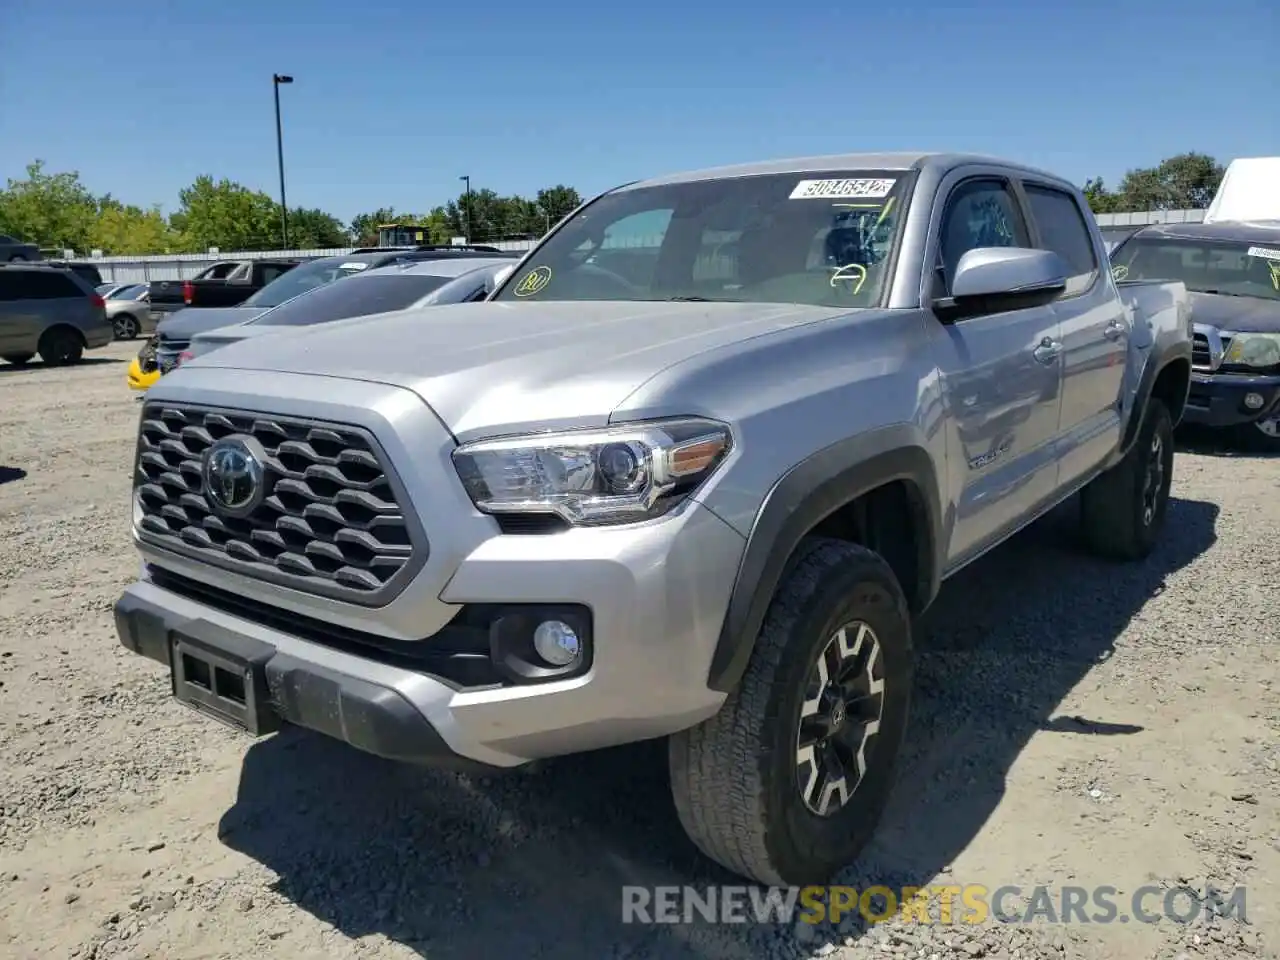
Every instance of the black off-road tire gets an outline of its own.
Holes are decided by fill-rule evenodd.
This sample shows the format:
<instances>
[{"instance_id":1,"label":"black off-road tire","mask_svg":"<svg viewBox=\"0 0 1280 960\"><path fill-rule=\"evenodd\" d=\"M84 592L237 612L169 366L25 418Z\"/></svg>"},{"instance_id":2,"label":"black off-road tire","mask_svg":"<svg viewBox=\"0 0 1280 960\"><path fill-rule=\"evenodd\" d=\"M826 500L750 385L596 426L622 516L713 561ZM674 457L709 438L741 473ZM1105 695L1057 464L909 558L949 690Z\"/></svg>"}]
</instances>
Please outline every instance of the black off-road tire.
<instances>
[{"instance_id":1,"label":"black off-road tire","mask_svg":"<svg viewBox=\"0 0 1280 960\"><path fill-rule=\"evenodd\" d=\"M737 874L768 885L820 884L854 859L872 835L887 801L908 717L914 669L909 608L896 577L882 557L862 547L833 539L810 538L800 546L798 561L773 598L743 678L714 717L669 739L669 763L675 804L684 829L704 854ZM884 684L879 731L867 746L865 774L842 808L827 817L818 816L806 805L798 779L798 735L807 686L817 659L843 625L861 621L875 633Z\"/></svg>"},{"instance_id":2,"label":"black off-road tire","mask_svg":"<svg viewBox=\"0 0 1280 960\"><path fill-rule=\"evenodd\" d=\"M21 353L19 354L5 354L0 358L12 365L18 366L27 364L33 358L34 354L30 353Z\"/></svg>"},{"instance_id":3,"label":"black off-road tire","mask_svg":"<svg viewBox=\"0 0 1280 960\"><path fill-rule=\"evenodd\" d=\"M38 351L43 362L50 366L63 366L78 363L82 358L85 344L79 334L69 327L53 327L43 334L38 345Z\"/></svg>"},{"instance_id":4,"label":"black off-road tire","mask_svg":"<svg viewBox=\"0 0 1280 960\"><path fill-rule=\"evenodd\" d=\"M1174 457L1172 421L1167 407L1154 396L1148 402L1137 438L1123 460L1087 485L1081 493L1082 531L1086 545L1092 552L1108 559L1136 562L1148 556L1157 542L1166 520Z\"/></svg>"}]
</instances>

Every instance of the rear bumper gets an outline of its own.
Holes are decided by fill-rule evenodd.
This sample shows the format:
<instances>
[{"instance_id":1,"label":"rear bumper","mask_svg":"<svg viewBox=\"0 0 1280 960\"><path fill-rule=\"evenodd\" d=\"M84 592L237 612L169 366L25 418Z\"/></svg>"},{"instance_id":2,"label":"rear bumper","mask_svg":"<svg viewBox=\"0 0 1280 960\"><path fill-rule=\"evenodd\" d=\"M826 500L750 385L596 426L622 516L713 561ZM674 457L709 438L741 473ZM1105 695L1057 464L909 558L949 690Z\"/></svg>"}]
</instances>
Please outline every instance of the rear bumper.
<instances>
[{"instance_id":1,"label":"rear bumper","mask_svg":"<svg viewBox=\"0 0 1280 960\"><path fill-rule=\"evenodd\" d=\"M1277 413L1280 409L1280 376L1253 376L1234 374L1213 374L1193 372L1183 422L1218 428L1249 424ZM1252 394L1262 397L1262 403L1252 408L1245 405L1245 398Z\"/></svg>"},{"instance_id":2,"label":"rear bumper","mask_svg":"<svg viewBox=\"0 0 1280 960\"><path fill-rule=\"evenodd\" d=\"M106 346L114 342L114 326L108 322L102 325L90 327L81 331L85 339L87 348L94 349Z\"/></svg>"}]
</instances>

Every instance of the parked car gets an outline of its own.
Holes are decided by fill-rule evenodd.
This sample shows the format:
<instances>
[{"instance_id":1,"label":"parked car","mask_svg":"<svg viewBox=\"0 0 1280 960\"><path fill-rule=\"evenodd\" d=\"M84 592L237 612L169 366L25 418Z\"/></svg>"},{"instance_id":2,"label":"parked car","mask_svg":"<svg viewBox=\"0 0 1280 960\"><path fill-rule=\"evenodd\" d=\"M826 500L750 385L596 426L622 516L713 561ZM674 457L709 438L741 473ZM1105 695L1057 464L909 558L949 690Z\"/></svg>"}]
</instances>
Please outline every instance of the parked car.
<instances>
[{"instance_id":1,"label":"parked car","mask_svg":"<svg viewBox=\"0 0 1280 960\"><path fill-rule=\"evenodd\" d=\"M346 282L317 288L292 299L252 320L195 335L178 358L177 366L229 344L299 326L307 326L425 306L478 301L494 288L496 276L512 269L511 260L505 258L492 260L453 260L397 263L357 273Z\"/></svg>"},{"instance_id":2,"label":"parked car","mask_svg":"<svg viewBox=\"0 0 1280 960\"><path fill-rule=\"evenodd\" d=\"M157 325L172 313L189 308L213 308L230 307L242 303L271 283L303 262L295 258L265 258L259 259L220 261L188 280L152 282L150 290L151 318Z\"/></svg>"},{"instance_id":3,"label":"parked car","mask_svg":"<svg viewBox=\"0 0 1280 960\"><path fill-rule=\"evenodd\" d=\"M201 333L248 321L300 294L338 279L397 262L454 261L473 263L504 259L514 263L518 258L517 254L485 254L467 250L378 251L316 259L284 275L236 307L205 309L169 317L158 326L153 341L144 346L136 373L131 366L128 383L132 389L147 389L158 376L176 366L182 353L188 349L191 337Z\"/></svg>"},{"instance_id":4,"label":"parked car","mask_svg":"<svg viewBox=\"0 0 1280 960\"><path fill-rule=\"evenodd\" d=\"M26 364L37 352L46 365L64 365L79 362L85 350L105 346L113 340L112 327L106 316L105 301L77 274L69 270L51 269L42 265L10 265L0 265L0 358L14 365Z\"/></svg>"},{"instance_id":5,"label":"parked car","mask_svg":"<svg viewBox=\"0 0 1280 960\"><path fill-rule=\"evenodd\" d=\"M104 294L108 319L112 322L116 340L131 340L155 327L150 319L149 302L149 285L145 283L135 283L112 289L108 294Z\"/></svg>"},{"instance_id":6,"label":"parked car","mask_svg":"<svg viewBox=\"0 0 1280 960\"><path fill-rule=\"evenodd\" d=\"M40 261L44 258L38 245L24 242L12 236L0 234L0 262Z\"/></svg>"},{"instance_id":7,"label":"parked car","mask_svg":"<svg viewBox=\"0 0 1280 960\"><path fill-rule=\"evenodd\" d=\"M138 284L131 282L124 282L110 281L97 284L94 290L105 299L110 299L112 294L117 291L122 290Z\"/></svg>"},{"instance_id":8,"label":"parked car","mask_svg":"<svg viewBox=\"0 0 1280 960\"><path fill-rule=\"evenodd\" d=\"M1068 180L1011 162L955 155L887 154L776 161L638 181L604 193L558 223L484 303L439 306L290 331L222 348L164 378L143 398L134 475L133 538L144 564L114 609L122 645L166 665L175 699L260 736L291 722L393 760L512 769L541 758L666 736L676 812L698 847L728 869L765 884L820 884L860 852L889 799L913 688L912 624L950 576L1080 490L1080 536L1099 555L1135 561L1151 553L1165 525L1174 460L1172 431L1185 406L1191 367L1190 299L1182 282L1116 284L1085 196Z\"/></svg>"},{"instance_id":9,"label":"parked car","mask_svg":"<svg viewBox=\"0 0 1280 960\"><path fill-rule=\"evenodd\" d=\"M1132 280L1163 279L1182 281L1191 293L1195 323L1193 365L1189 398L1184 418L1185 422L1228 431L1242 446L1264 452L1280 452L1280 223L1269 226L1230 222L1208 224L1176 224L1149 226L1139 231L1112 252L1111 259L1115 276Z\"/></svg>"}]
</instances>

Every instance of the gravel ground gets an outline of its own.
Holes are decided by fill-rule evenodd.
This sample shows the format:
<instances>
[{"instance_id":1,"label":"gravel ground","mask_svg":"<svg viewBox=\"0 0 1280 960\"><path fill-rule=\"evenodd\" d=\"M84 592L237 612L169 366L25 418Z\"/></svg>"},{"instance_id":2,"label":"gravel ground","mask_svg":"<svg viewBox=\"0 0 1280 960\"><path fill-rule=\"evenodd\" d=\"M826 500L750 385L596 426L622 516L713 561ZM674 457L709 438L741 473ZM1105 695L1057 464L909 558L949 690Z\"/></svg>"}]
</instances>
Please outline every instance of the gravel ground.
<instances>
[{"instance_id":1,"label":"gravel ground","mask_svg":"<svg viewBox=\"0 0 1280 960\"><path fill-rule=\"evenodd\" d=\"M20 957L332 957L833 958L1272 958L1280 941L1280 674L1276 654L1280 569L1280 460L1233 457L1206 447L1178 453L1167 541L1145 565L1117 568L1082 557L1073 545L1070 509L1046 519L948 584L919 641L922 657L912 741L892 812L849 884L962 884L1116 888L1122 914L1135 888L1247 889L1248 923L1202 909L1195 923L1031 923L834 925L622 925L622 884L735 884L697 856L676 825L659 744L557 761L529 774L482 781L388 764L301 732L251 742L170 702L163 670L122 650L113 633L110 606L137 570L127 531L128 470L138 406L124 386L125 362L137 345L115 345L73 370L0 368L0 956Z\"/></svg>"}]
</instances>

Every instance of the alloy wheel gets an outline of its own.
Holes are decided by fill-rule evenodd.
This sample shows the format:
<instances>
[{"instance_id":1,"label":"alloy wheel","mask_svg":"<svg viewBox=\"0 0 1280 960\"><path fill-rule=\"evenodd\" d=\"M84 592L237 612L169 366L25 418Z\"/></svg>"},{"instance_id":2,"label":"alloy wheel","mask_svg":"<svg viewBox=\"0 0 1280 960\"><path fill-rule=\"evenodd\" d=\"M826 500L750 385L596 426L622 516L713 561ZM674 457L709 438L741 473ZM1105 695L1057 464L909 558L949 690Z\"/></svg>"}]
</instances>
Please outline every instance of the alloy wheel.
<instances>
[{"instance_id":1,"label":"alloy wheel","mask_svg":"<svg viewBox=\"0 0 1280 960\"><path fill-rule=\"evenodd\" d=\"M856 621L838 629L823 647L809 673L801 709L796 748L796 782L807 810L820 817L829 817L841 811L858 788L866 772L870 753L874 750L883 714L885 698L884 666L878 637L866 622Z\"/></svg>"}]
</instances>

